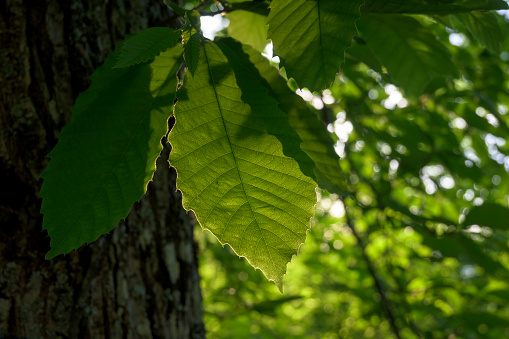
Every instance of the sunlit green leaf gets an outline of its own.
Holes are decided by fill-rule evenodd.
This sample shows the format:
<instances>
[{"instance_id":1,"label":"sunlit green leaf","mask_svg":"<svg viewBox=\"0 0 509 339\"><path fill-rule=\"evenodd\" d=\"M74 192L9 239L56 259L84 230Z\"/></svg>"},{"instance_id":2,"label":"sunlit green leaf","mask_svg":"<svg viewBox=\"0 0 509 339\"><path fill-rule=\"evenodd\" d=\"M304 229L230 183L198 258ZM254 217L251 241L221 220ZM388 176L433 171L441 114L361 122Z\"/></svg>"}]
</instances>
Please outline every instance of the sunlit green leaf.
<instances>
[{"instance_id":1,"label":"sunlit green leaf","mask_svg":"<svg viewBox=\"0 0 509 339\"><path fill-rule=\"evenodd\" d=\"M263 51L268 42L267 39L267 33L268 27L266 24L266 16L242 10L237 10L228 14L226 17L229 21L229 24L227 28L228 35L240 41L253 47L259 51Z\"/></svg>"},{"instance_id":2,"label":"sunlit green leaf","mask_svg":"<svg viewBox=\"0 0 509 339\"><path fill-rule=\"evenodd\" d=\"M228 242L238 255L245 256L252 265L258 268L281 289L287 264L304 241L316 199L313 178L313 163L305 153L300 150L300 140L289 124L287 116L278 109L276 101L268 95L267 90L256 78L250 77L233 53L210 42L203 42L196 74L186 73L183 83L177 94L178 102L175 109L176 123L168 138L172 146L170 162L178 171L177 185L183 194L183 204L186 209L192 209L203 228L211 231L223 244Z\"/></svg>"},{"instance_id":3,"label":"sunlit green leaf","mask_svg":"<svg viewBox=\"0 0 509 339\"><path fill-rule=\"evenodd\" d=\"M251 78L261 77L265 80L264 84L271 94L279 103L279 108L288 115L290 124L302 140L301 148L313 161L315 165L314 171L318 185L332 193L343 195L347 194L346 182L339 164L339 157L334 149L334 143L326 127L318 118L314 112L310 110L302 98L289 89L286 81L270 63L267 59L248 46L242 46L238 43L230 39L220 39L220 46L227 45L238 57L239 61L243 61L243 68L250 73Z\"/></svg>"}]
</instances>

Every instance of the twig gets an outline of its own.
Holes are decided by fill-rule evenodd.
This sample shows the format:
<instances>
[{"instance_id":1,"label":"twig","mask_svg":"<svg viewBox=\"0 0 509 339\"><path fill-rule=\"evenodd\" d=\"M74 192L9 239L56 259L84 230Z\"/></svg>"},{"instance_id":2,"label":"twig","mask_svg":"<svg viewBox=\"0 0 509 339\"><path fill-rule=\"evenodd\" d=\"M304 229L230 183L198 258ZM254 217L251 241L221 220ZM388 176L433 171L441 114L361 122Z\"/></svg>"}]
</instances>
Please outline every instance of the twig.
<instances>
[{"instance_id":1,"label":"twig","mask_svg":"<svg viewBox=\"0 0 509 339\"><path fill-rule=\"evenodd\" d=\"M406 314L408 322L413 331L419 338L423 338L422 334L416 323L414 322L409 305L406 300L404 296L407 292L406 288L403 286L394 273L394 267L392 264L392 260L393 256L389 245L386 254L387 252L388 259L386 263L388 267L388 272L391 277L394 281L398 289L399 295L403 295L400 299ZM396 228L394 224L391 219L390 222L392 226L392 229ZM388 237L387 233L385 237Z\"/></svg>"},{"instance_id":2,"label":"twig","mask_svg":"<svg viewBox=\"0 0 509 339\"><path fill-rule=\"evenodd\" d=\"M345 214L347 223L350 227L355 238L361 250L362 255L367 265L368 270L370 274L374 280L376 289L380 295L382 303L381 302L382 308L385 312L390 324L392 330L397 339L401 339L400 333L398 328L396 324L394 315L391 310L391 304L387 297L380 280L377 276L372 263L366 252L365 244L362 239L356 231L355 226L348 213L347 209Z\"/></svg>"},{"instance_id":3,"label":"twig","mask_svg":"<svg viewBox=\"0 0 509 339\"><path fill-rule=\"evenodd\" d=\"M211 1L212 0L207 0L203 1L200 5L195 8L195 9L199 11L200 10L205 8Z\"/></svg>"}]
</instances>

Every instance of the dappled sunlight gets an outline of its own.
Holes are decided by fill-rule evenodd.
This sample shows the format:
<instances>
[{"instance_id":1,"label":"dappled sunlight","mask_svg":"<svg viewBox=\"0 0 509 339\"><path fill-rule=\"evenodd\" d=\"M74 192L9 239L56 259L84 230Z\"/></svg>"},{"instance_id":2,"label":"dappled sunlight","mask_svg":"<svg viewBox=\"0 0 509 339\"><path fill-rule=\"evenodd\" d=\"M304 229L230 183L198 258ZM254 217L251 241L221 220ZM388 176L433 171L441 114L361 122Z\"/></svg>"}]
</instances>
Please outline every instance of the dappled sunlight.
<instances>
[{"instance_id":1,"label":"dappled sunlight","mask_svg":"<svg viewBox=\"0 0 509 339\"><path fill-rule=\"evenodd\" d=\"M397 106L399 108L404 108L408 105L408 101L404 98L402 93L395 86L391 84L389 84L384 87L385 93L389 95L389 97L381 102L383 106L387 109L392 110Z\"/></svg>"},{"instance_id":2,"label":"dappled sunlight","mask_svg":"<svg viewBox=\"0 0 509 339\"><path fill-rule=\"evenodd\" d=\"M469 46L467 37L463 34L459 33L451 33L449 36L449 40L451 44L460 47L465 47Z\"/></svg>"},{"instance_id":3,"label":"dappled sunlight","mask_svg":"<svg viewBox=\"0 0 509 339\"><path fill-rule=\"evenodd\" d=\"M273 46L272 42L269 42L265 48L263 53L261 54L263 55L273 63L278 64L279 64L280 60L279 57L274 55L273 50Z\"/></svg>"},{"instance_id":4,"label":"dappled sunlight","mask_svg":"<svg viewBox=\"0 0 509 339\"><path fill-rule=\"evenodd\" d=\"M214 40L214 38L218 32L224 29L228 26L229 22L222 14L218 14L213 16L203 16L200 18L201 22L201 27L203 34L203 36L211 40Z\"/></svg>"}]
</instances>

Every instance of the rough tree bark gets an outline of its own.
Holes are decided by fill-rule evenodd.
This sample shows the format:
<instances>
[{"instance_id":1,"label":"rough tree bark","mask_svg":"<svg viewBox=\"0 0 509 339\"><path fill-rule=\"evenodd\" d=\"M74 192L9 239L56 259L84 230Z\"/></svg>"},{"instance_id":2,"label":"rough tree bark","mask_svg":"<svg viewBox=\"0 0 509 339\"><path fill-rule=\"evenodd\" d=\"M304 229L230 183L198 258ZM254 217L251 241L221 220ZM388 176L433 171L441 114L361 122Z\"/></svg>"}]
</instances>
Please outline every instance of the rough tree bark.
<instances>
[{"instance_id":1,"label":"rough tree bark","mask_svg":"<svg viewBox=\"0 0 509 339\"><path fill-rule=\"evenodd\" d=\"M181 198L175 191L175 173L168 169L168 149L163 151L154 180L141 202L134 207L126 221L119 224L111 234L71 254L46 261L43 257L49 248L49 238L41 230L40 201L37 197L41 186L40 174L47 165L46 153L56 144L59 131L70 120L70 110L77 95L89 85L89 76L124 35L151 26L170 26L175 20L160 0L40 0L0 0L0 338L199 338L204 337L201 309L201 298L192 223L181 206Z\"/></svg>"}]
</instances>

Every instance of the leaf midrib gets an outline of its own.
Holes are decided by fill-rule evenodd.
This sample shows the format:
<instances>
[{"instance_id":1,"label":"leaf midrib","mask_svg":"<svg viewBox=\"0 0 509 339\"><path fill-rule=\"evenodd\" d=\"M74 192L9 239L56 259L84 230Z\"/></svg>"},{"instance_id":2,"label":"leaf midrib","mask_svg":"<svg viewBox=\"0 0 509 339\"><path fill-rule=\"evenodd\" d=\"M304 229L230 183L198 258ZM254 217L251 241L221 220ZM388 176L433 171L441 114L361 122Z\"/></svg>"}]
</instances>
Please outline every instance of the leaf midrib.
<instances>
[{"instance_id":1,"label":"leaf midrib","mask_svg":"<svg viewBox=\"0 0 509 339\"><path fill-rule=\"evenodd\" d=\"M237 157L234 150L232 146L233 145L228 132L223 114L223 110L221 106L219 96L217 92L216 85L211 69L208 56L205 46L206 45L202 45L207 66L211 80L211 85L213 89L219 111L221 116L221 120L228 142L235 165L235 169L238 175L242 186L242 190L249 206L249 209L259 230L264 243L270 258L273 265L275 265L274 259L273 259L268 246L267 242L263 233L263 229L261 228L254 212L254 210L248 197L242 176L238 166ZM222 233L224 233L229 223L224 228ZM244 204L239 207L237 211L241 208ZM247 227L251 224L250 222ZM242 246L242 244L239 245Z\"/></svg>"},{"instance_id":2,"label":"leaf midrib","mask_svg":"<svg viewBox=\"0 0 509 339\"><path fill-rule=\"evenodd\" d=\"M324 76L325 72L325 68L324 64L325 64L324 56L324 52L322 38L321 18L320 11L320 0L318 0L316 6L318 18L319 41L320 47L320 61L321 59L320 68L321 69L320 76L320 80L323 80L322 85L321 83L320 87L327 87L327 85L325 82Z\"/></svg>"}]
</instances>

